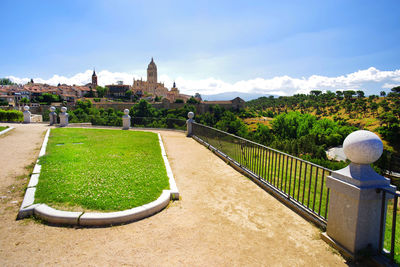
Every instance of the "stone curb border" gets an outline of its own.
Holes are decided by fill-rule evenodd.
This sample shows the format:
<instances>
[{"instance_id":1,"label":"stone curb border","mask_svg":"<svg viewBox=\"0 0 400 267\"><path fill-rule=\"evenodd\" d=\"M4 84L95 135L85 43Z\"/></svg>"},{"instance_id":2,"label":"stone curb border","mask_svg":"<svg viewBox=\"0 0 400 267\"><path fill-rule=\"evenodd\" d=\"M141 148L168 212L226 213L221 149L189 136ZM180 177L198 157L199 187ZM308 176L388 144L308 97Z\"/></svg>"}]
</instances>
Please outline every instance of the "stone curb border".
<instances>
[{"instance_id":1,"label":"stone curb border","mask_svg":"<svg viewBox=\"0 0 400 267\"><path fill-rule=\"evenodd\" d=\"M171 199L174 200L179 200L179 191L176 185L174 177L167 157L162 139L160 133L158 133L159 142L161 150L161 152L164 162L167 173L168 179L169 177L169 182L171 195Z\"/></svg>"},{"instance_id":2,"label":"stone curb border","mask_svg":"<svg viewBox=\"0 0 400 267\"><path fill-rule=\"evenodd\" d=\"M12 127L8 127L8 128L0 132L0 136L16 128Z\"/></svg>"},{"instance_id":3,"label":"stone curb border","mask_svg":"<svg viewBox=\"0 0 400 267\"><path fill-rule=\"evenodd\" d=\"M45 204L34 204L34 197L40 174L41 167L38 163L38 159L35 166L22 203L18 214L17 219L22 219L34 215L48 222L55 224L90 226L106 226L136 221L150 216L162 210L169 204L170 200L179 200L179 192L174 179L171 167L170 167L169 163L160 134L158 132L158 137L162 155L169 180L170 188L169 190L164 190L159 198L154 201L138 207L122 211L103 213L62 211L50 207ZM44 139L42 147L39 154L39 158L45 154L45 153L50 132L50 129L48 129Z\"/></svg>"}]
</instances>

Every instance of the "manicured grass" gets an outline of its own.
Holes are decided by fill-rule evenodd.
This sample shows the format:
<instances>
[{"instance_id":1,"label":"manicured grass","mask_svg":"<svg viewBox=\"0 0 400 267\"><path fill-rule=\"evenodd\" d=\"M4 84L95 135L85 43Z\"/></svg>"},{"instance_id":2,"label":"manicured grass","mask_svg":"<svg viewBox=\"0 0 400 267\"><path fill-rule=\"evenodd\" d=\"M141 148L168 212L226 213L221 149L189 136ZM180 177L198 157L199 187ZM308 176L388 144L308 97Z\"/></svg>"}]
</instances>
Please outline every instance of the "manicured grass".
<instances>
[{"instance_id":1,"label":"manicured grass","mask_svg":"<svg viewBox=\"0 0 400 267\"><path fill-rule=\"evenodd\" d=\"M0 132L8 128L8 126L0 126Z\"/></svg>"},{"instance_id":2,"label":"manicured grass","mask_svg":"<svg viewBox=\"0 0 400 267\"><path fill-rule=\"evenodd\" d=\"M123 210L139 206L155 200L161 195L163 189L169 189L169 182L162 157L157 134L149 132L114 130L88 129L58 128L51 131L46 153L40 160L42 167L34 202L58 206L79 207L86 209L108 211Z\"/></svg>"}]
</instances>

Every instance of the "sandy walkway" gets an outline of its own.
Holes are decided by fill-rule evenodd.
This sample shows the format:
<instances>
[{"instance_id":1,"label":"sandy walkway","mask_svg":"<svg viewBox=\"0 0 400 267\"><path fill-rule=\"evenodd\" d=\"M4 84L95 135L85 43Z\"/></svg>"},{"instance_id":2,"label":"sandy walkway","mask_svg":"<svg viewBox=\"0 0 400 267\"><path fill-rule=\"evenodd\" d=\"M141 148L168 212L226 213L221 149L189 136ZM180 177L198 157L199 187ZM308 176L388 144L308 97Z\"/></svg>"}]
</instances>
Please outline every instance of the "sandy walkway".
<instances>
[{"instance_id":1,"label":"sandy walkway","mask_svg":"<svg viewBox=\"0 0 400 267\"><path fill-rule=\"evenodd\" d=\"M183 200L174 203L165 210L152 217L126 225L107 228L67 228L47 226L31 220L14 221L28 180L18 177L27 172L24 167L35 161L46 126L40 125L15 125L16 129L9 134L0 138L0 193L1 199L0 214L1 218L0 231L0 266L56 265L113 266L127 265L152 266L203 266L207 265L218 266L340 266L345 265L344 260L319 238L319 230L259 188L252 182L231 168L200 144L178 132L163 131L162 135L179 190Z\"/></svg>"}]
</instances>

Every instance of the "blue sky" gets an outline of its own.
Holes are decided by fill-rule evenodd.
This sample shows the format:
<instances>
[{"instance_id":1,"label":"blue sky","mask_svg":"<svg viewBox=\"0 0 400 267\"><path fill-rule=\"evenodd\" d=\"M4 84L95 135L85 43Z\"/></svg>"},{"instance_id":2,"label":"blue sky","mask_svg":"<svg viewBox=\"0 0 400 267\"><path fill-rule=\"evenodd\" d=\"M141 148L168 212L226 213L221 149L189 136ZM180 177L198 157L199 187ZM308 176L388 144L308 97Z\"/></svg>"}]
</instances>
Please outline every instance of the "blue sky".
<instances>
[{"instance_id":1,"label":"blue sky","mask_svg":"<svg viewBox=\"0 0 400 267\"><path fill-rule=\"evenodd\" d=\"M99 73L99 82L103 84L121 79L128 83L134 77L145 77L145 70L152 56L157 62L160 79L169 86L175 79L183 92L217 93L232 90L283 94L291 94L312 89L364 89L370 94L400 83L400 1L392 1L328 1L130 1L126 0L100 1L17 1L1 0L2 16L0 23L3 36L0 46L0 77L10 77L22 82L29 78L51 83L58 79L65 82L85 83L83 78L94 66Z\"/></svg>"}]
</instances>

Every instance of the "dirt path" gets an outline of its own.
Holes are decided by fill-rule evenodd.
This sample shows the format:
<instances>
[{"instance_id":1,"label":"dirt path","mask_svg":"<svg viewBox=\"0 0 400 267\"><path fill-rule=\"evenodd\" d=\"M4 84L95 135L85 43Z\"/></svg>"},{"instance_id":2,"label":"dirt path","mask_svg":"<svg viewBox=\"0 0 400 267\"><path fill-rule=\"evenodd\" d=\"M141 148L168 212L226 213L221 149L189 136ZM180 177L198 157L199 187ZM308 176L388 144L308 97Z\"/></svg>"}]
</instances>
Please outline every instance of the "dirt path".
<instances>
[{"instance_id":1,"label":"dirt path","mask_svg":"<svg viewBox=\"0 0 400 267\"><path fill-rule=\"evenodd\" d=\"M185 137L183 133L168 131L161 131L168 156L183 200L173 203L165 210L152 217L126 225L107 228L71 228L47 226L31 220L14 221L22 199L23 189L27 181L17 177L27 172L24 167L35 161L46 128L42 125L16 125L17 129L6 136L0 138L1 169L0 174L0 195L7 197L1 199L0 216L0 266L54 265L115 266L125 265L144 266L244 266L345 266L344 260L319 238L319 230L259 188L252 182L231 168L205 148L192 139Z\"/></svg>"}]
</instances>

